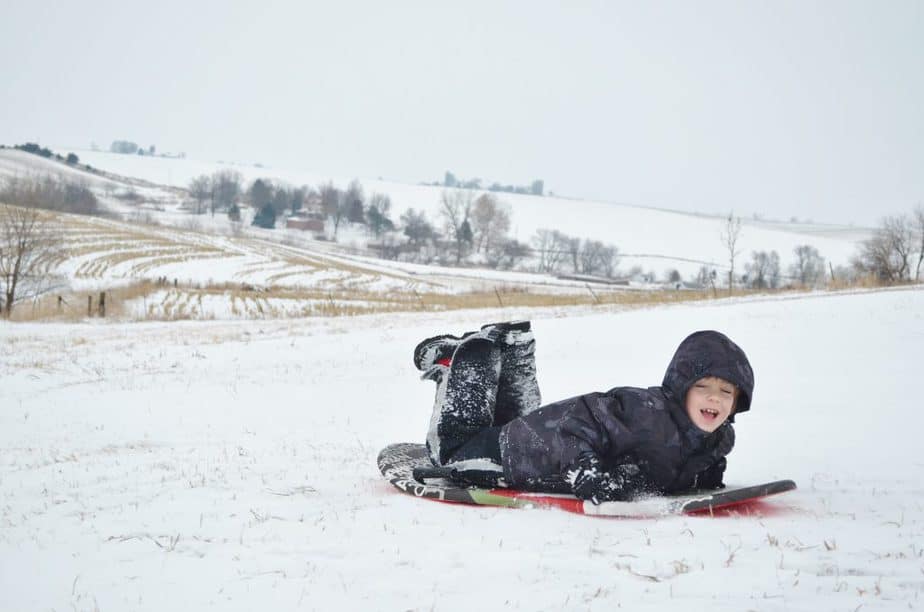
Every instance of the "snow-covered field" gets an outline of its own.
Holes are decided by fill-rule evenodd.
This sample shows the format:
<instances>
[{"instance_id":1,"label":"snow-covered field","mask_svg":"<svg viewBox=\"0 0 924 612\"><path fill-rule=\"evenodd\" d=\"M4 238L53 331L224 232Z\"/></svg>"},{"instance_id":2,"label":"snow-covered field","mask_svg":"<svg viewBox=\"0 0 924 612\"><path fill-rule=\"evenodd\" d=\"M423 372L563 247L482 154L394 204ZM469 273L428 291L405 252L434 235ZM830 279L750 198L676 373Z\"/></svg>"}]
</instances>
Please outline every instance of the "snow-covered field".
<instances>
[{"instance_id":1,"label":"snow-covered field","mask_svg":"<svg viewBox=\"0 0 924 612\"><path fill-rule=\"evenodd\" d=\"M575 309L404 314L266 322L195 322L127 324L0 324L0 603L2 610L131 610L200 609L493 610L904 610L924 606L924 465L919 443L924 422L918 403L924 328L924 290L916 288L878 292L722 301L641 310ZM432 400L432 383L417 380L410 351L422 336L471 328L485 321L528 316L537 335L539 376L545 401L610 386L658 384L676 344L693 329L716 328L726 332L747 350L758 377L752 411L739 419L727 480L734 484L792 477L801 488L777 499L759 516L662 518L657 520L596 519L553 511L460 507L413 499L391 489L377 473L375 455L387 442L423 440Z\"/></svg>"},{"instance_id":2,"label":"snow-covered field","mask_svg":"<svg viewBox=\"0 0 924 612\"><path fill-rule=\"evenodd\" d=\"M727 262L727 251L719 238L724 220L720 217L662 210L644 207L550 196L544 197L499 193L497 198L510 205L512 215L511 236L527 244L538 229L554 229L575 237L596 240L616 246L622 255L619 266L626 271L633 266L655 271L660 277L667 269L676 268L686 277L693 277L702 264L707 263L723 268ZM308 185L314 188L331 180L343 189L353 177L329 177L302 170L260 167L253 165L221 163L77 150L82 162L122 176L138 178L159 185L186 187L193 177L226 169L239 171L247 184L258 178L267 178L293 185ZM784 269L790 263L795 245L810 244L836 266L846 264L855 251L857 241L869 237L869 229L843 225L822 225L809 222L794 223L744 219L739 244L742 261L749 260L752 251L778 251ZM392 217L396 220L409 208L425 211L431 222L439 223L441 187L411 184L360 177L366 195L376 192L388 194L393 202Z\"/></svg>"},{"instance_id":3,"label":"snow-covered field","mask_svg":"<svg viewBox=\"0 0 924 612\"><path fill-rule=\"evenodd\" d=\"M86 294L127 287L123 295L110 296L109 316L121 319L216 319L289 318L308 315L402 310L426 301L421 295L455 296L474 291L489 296L512 292L555 297L567 294L574 301L597 299L599 293L626 291L624 287L600 285L590 290L586 282L530 272L432 266L378 259L362 248L370 240L362 225L344 227L335 244L295 229L266 230L232 222L224 215L192 215L184 187L192 177L232 167L242 173L245 183L262 176L294 185L318 186L327 179L306 173L250 166L80 151L81 161L109 174L99 175L21 151L0 149L0 178L57 175L85 182L96 194L109 218L58 215L54 218L63 252L45 260L55 278L54 289L41 299L19 307L17 318L73 318L85 315ZM512 207L514 235L525 242L539 229L553 228L574 236L600 240L620 248L619 269L625 274L633 265L664 278L668 269L677 268L687 280L692 280L703 263L713 265L723 279L727 255L720 240L723 218L607 203L507 194L498 195ZM857 228L744 220L737 268L742 272L752 250L779 251L784 272L795 245L814 245L834 266L845 264L869 231ZM366 192L386 192L392 197L394 219L409 207L426 211L433 222L439 220L440 187L364 180ZM172 286L175 291L155 293L133 286L143 281ZM647 283L634 283L630 289L661 288ZM63 310L57 296L64 295L67 306ZM252 288L277 295L253 294Z\"/></svg>"}]
</instances>

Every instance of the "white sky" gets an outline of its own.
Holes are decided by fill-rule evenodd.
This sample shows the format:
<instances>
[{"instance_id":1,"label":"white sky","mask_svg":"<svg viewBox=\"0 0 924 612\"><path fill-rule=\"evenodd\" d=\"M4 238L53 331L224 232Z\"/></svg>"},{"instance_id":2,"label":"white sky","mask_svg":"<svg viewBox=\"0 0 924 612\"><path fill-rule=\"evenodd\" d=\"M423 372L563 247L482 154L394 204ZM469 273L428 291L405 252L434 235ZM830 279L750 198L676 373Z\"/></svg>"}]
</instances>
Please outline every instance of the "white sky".
<instances>
[{"instance_id":1,"label":"white sky","mask_svg":"<svg viewBox=\"0 0 924 612\"><path fill-rule=\"evenodd\" d=\"M86 0L80 3L3 1L0 29L0 144L35 141L64 150L125 139L202 159L256 162L338 176L379 177L412 182L441 179L447 168L460 177L523 184L540 177L558 194L677 209L871 224L884 214L908 211L924 199L924 2L452 2L149 2Z\"/></svg>"}]
</instances>

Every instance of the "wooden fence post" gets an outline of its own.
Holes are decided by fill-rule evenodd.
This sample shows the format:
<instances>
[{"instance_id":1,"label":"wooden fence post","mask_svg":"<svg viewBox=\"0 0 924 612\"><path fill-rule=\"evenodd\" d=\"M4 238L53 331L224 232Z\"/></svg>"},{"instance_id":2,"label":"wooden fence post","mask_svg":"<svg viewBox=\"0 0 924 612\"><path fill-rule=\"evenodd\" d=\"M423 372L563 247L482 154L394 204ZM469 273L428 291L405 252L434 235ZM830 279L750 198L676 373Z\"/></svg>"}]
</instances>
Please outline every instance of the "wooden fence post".
<instances>
[{"instance_id":1,"label":"wooden fence post","mask_svg":"<svg viewBox=\"0 0 924 612\"><path fill-rule=\"evenodd\" d=\"M585 283L585 285L592 296L596 304L600 304L600 301L597 296L594 292L589 283Z\"/></svg>"}]
</instances>

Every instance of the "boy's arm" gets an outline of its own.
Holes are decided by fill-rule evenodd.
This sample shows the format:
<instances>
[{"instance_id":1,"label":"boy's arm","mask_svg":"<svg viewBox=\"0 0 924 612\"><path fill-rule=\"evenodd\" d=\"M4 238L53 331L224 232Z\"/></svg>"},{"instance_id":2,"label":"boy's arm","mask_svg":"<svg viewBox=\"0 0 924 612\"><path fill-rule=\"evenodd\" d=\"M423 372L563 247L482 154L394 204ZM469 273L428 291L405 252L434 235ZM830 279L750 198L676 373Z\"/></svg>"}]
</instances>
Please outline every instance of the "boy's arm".
<instances>
[{"instance_id":1,"label":"boy's arm","mask_svg":"<svg viewBox=\"0 0 924 612\"><path fill-rule=\"evenodd\" d=\"M577 403L560 424L563 442L572 448L574 459L564 470L562 475L577 498L589 500L596 504L606 501L623 501L631 498L649 487L638 466L632 463L609 465L604 461L603 457L617 457L630 452L635 444L635 436L622 419L624 409L618 399L607 394L595 393L579 397Z\"/></svg>"},{"instance_id":2,"label":"boy's arm","mask_svg":"<svg viewBox=\"0 0 924 612\"><path fill-rule=\"evenodd\" d=\"M608 470L602 469L602 463L597 455L593 453L585 453L580 456L566 472L565 479L571 486L573 494L580 499L590 500L595 504L608 501L625 501L631 499L641 491L647 489L647 483L638 466L631 463L622 464Z\"/></svg>"},{"instance_id":3,"label":"boy's arm","mask_svg":"<svg viewBox=\"0 0 924 612\"><path fill-rule=\"evenodd\" d=\"M725 424L713 434L715 438L709 449L691 457L679 472L673 483L667 488L668 492L675 493L693 489L715 489L724 488L723 478L727 465L726 455L730 454L735 442L735 433L732 424Z\"/></svg>"}]
</instances>

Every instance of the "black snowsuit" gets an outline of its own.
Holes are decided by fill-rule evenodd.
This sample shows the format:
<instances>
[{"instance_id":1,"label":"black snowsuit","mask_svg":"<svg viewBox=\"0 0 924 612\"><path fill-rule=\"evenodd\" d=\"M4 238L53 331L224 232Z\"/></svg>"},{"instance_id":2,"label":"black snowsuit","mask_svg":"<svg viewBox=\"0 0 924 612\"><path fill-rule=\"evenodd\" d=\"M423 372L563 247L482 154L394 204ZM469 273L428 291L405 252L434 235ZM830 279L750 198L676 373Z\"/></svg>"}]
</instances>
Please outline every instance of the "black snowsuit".
<instances>
[{"instance_id":1,"label":"black snowsuit","mask_svg":"<svg viewBox=\"0 0 924 612\"><path fill-rule=\"evenodd\" d=\"M701 331L691 335L681 343L668 367L661 386L648 388L618 387L602 393L595 392L552 403L511 421L500 428L499 441L504 480L509 487L530 490L571 493L596 502L628 499L640 493L670 493L698 487L720 487L726 456L734 445L733 417L712 433L704 432L694 425L684 409L687 390L699 379L709 376L719 377L736 385L738 392L733 415L749 410L754 386L753 372L744 352L727 337L717 331Z\"/></svg>"}]
</instances>

